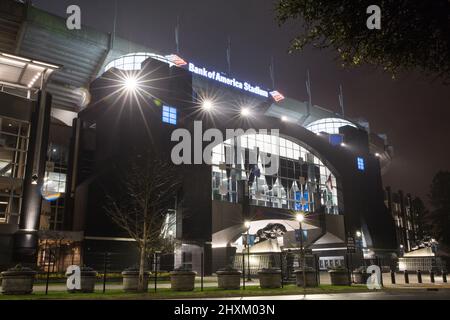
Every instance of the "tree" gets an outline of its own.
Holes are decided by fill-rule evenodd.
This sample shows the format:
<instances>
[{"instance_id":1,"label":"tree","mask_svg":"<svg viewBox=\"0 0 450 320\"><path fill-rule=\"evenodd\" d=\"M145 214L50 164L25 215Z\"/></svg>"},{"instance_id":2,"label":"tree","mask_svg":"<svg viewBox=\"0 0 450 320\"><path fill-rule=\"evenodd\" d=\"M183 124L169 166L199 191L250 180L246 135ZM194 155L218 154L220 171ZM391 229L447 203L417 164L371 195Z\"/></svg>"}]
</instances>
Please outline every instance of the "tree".
<instances>
[{"instance_id":1,"label":"tree","mask_svg":"<svg viewBox=\"0 0 450 320\"><path fill-rule=\"evenodd\" d=\"M168 245L163 237L167 214L169 210L174 208L175 198L181 185L179 175L177 169L168 160L167 162L150 157L141 157L134 162L122 173L115 191L107 195L107 204L105 208L106 212L118 226L128 233L129 236L135 240L139 250L139 281L138 290L143 292L144 284L144 276L146 260L146 255L150 250L155 251Z\"/></svg>"},{"instance_id":2,"label":"tree","mask_svg":"<svg viewBox=\"0 0 450 320\"><path fill-rule=\"evenodd\" d=\"M278 0L276 7L276 13L277 21L282 25L292 20L300 22L304 31L294 38L291 43L291 51L300 50L309 44L319 48L333 48L342 61L343 66L355 66L363 64L367 64L382 68L394 75L400 70L409 71L418 69L429 75L433 75L448 83L450 79L450 2L446 0L420 1L409 0L383 0L377 1L359 0ZM377 3L381 10L381 30L370 30L367 26L367 21L372 15L367 13L368 7Z\"/></svg>"},{"instance_id":3,"label":"tree","mask_svg":"<svg viewBox=\"0 0 450 320\"><path fill-rule=\"evenodd\" d=\"M450 177L450 171L439 171L433 179L429 196L431 204L433 208L427 216L427 222L431 227L432 234L440 244L441 249L448 254L450 254Z\"/></svg>"}]
</instances>

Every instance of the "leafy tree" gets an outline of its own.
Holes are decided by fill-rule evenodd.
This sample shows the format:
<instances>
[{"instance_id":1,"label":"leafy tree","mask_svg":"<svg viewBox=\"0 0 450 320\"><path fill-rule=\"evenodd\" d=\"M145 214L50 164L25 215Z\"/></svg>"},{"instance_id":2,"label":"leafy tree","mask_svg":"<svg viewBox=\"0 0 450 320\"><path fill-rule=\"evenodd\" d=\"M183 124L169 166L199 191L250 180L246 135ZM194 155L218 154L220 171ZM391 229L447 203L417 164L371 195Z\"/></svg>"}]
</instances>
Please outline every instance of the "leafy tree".
<instances>
[{"instance_id":1,"label":"leafy tree","mask_svg":"<svg viewBox=\"0 0 450 320\"><path fill-rule=\"evenodd\" d=\"M176 168L171 162L147 157L140 157L138 161L133 162L122 174L118 184L119 189L108 194L105 209L107 213L115 223L132 237L139 249L139 281L138 290L142 291L144 287L144 276L147 252L154 252L167 247L167 241L163 237L167 214L169 209L173 209L175 198L181 185L180 176Z\"/></svg>"},{"instance_id":2,"label":"leafy tree","mask_svg":"<svg viewBox=\"0 0 450 320\"><path fill-rule=\"evenodd\" d=\"M429 197L433 210L431 210L427 217L427 222L432 228L432 234L439 242L443 251L450 255L450 178L450 171L440 171L434 176L432 183Z\"/></svg>"},{"instance_id":3,"label":"leafy tree","mask_svg":"<svg viewBox=\"0 0 450 320\"><path fill-rule=\"evenodd\" d=\"M303 31L291 41L291 51L300 50L309 44L319 48L333 48L342 62L343 66L355 66L363 64L367 64L382 68L394 75L401 70L420 70L426 73L437 77L448 83L450 79L450 2L446 0L418 1L413 0L279 0L276 6L277 19L280 25L284 24L292 20L296 21L303 27ZM367 7L376 4L381 8L381 30L369 30L366 23L371 14L367 14Z\"/></svg>"}]
</instances>

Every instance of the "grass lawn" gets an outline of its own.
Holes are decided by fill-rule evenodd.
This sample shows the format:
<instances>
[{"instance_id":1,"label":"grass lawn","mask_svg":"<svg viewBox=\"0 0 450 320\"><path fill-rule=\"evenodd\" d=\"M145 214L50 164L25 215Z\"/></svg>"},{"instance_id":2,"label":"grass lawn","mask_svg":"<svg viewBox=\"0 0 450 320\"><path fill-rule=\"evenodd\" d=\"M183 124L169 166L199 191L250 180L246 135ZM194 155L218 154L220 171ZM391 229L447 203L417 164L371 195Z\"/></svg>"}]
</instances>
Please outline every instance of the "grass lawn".
<instances>
[{"instance_id":1,"label":"grass lawn","mask_svg":"<svg viewBox=\"0 0 450 320\"><path fill-rule=\"evenodd\" d=\"M335 293L368 292L366 285L342 286L323 285L317 288L311 288L304 290L294 285L290 285L280 289L261 289L257 286L251 286L246 288L246 290L221 290L217 288L205 288L203 292L198 287L192 292L175 292L168 289L159 289L156 294L149 288L149 292L145 294L141 294L125 293L121 290L109 290L104 294L98 291L91 294L72 294L65 292L51 292L47 295L40 292L25 296L12 296L0 295L0 300L145 300L168 299L212 298L236 297L247 296L262 296L285 295L310 294Z\"/></svg>"}]
</instances>

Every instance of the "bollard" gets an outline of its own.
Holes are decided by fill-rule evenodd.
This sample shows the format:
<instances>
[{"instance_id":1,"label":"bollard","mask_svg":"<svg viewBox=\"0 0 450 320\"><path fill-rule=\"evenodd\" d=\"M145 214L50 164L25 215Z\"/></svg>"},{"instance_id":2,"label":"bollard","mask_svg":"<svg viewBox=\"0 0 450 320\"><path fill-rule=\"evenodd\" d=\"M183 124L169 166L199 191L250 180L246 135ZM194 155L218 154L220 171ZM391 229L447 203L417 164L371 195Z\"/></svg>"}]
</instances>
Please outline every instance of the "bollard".
<instances>
[{"instance_id":1,"label":"bollard","mask_svg":"<svg viewBox=\"0 0 450 320\"><path fill-rule=\"evenodd\" d=\"M422 274L420 270L418 270L417 273L418 283L420 284L424 283L422 281Z\"/></svg>"},{"instance_id":2,"label":"bollard","mask_svg":"<svg viewBox=\"0 0 450 320\"><path fill-rule=\"evenodd\" d=\"M391 282L394 286L396 283L396 276L395 271L391 270Z\"/></svg>"},{"instance_id":3,"label":"bollard","mask_svg":"<svg viewBox=\"0 0 450 320\"><path fill-rule=\"evenodd\" d=\"M443 270L443 275L442 273L443 277L443 283L447 283L447 271L445 270Z\"/></svg>"},{"instance_id":4,"label":"bollard","mask_svg":"<svg viewBox=\"0 0 450 320\"><path fill-rule=\"evenodd\" d=\"M406 269L404 272L405 284L409 284L409 277L408 272Z\"/></svg>"},{"instance_id":5,"label":"bollard","mask_svg":"<svg viewBox=\"0 0 450 320\"><path fill-rule=\"evenodd\" d=\"M431 283L433 283L434 285L435 281L435 276L433 271L430 271L430 277Z\"/></svg>"},{"instance_id":6,"label":"bollard","mask_svg":"<svg viewBox=\"0 0 450 320\"><path fill-rule=\"evenodd\" d=\"M280 261L281 277L281 287L284 288L284 279L283 264L283 254L281 251L280 256Z\"/></svg>"}]
</instances>

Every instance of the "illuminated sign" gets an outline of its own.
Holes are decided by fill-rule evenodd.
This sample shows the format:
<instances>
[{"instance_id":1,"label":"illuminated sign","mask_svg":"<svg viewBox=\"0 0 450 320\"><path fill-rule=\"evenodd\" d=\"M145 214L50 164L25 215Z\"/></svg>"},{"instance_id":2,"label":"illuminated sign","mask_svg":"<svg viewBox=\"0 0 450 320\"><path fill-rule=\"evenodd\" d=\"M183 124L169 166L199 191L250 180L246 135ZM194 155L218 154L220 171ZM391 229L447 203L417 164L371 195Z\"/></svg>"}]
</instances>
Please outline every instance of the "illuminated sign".
<instances>
[{"instance_id":1,"label":"illuminated sign","mask_svg":"<svg viewBox=\"0 0 450 320\"><path fill-rule=\"evenodd\" d=\"M204 67L200 67L196 66L192 63L189 63L189 71L197 75L219 82L228 85L237 89L252 93L263 97L268 98L269 96L269 92L260 88L259 86L254 86L246 82L239 81L234 78L229 78L221 73L216 71L209 70Z\"/></svg>"},{"instance_id":2,"label":"illuminated sign","mask_svg":"<svg viewBox=\"0 0 450 320\"><path fill-rule=\"evenodd\" d=\"M187 65L187 62L177 55L175 54L170 54L172 55L167 55L165 58L171 63L172 63L178 67L181 67Z\"/></svg>"},{"instance_id":3,"label":"illuminated sign","mask_svg":"<svg viewBox=\"0 0 450 320\"><path fill-rule=\"evenodd\" d=\"M270 94L274 100L275 102L279 102L285 99L285 98L280 92L276 91L272 91L271 93L270 91Z\"/></svg>"}]
</instances>

